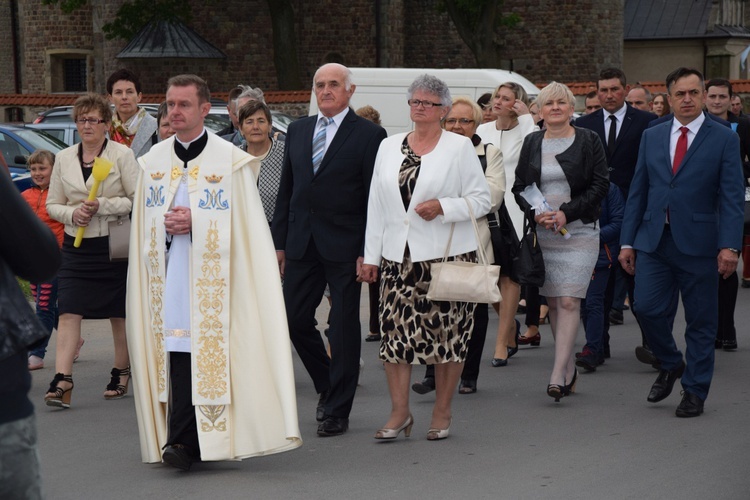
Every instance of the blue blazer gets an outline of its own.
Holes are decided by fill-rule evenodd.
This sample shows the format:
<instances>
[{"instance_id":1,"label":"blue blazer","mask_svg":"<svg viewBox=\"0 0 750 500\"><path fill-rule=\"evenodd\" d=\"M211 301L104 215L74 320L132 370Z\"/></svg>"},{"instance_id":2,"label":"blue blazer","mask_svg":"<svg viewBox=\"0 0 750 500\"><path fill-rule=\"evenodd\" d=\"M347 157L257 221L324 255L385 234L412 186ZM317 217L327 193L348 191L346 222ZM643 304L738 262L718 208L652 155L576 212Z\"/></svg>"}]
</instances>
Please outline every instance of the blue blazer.
<instances>
[{"instance_id":1,"label":"blue blazer","mask_svg":"<svg viewBox=\"0 0 750 500\"><path fill-rule=\"evenodd\" d=\"M295 121L289 126L286 139L285 156L276 207L271 229L276 250L285 250L287 258L302 259L312 238L321 257L336 262L353 262L360 256L364 255L364 239L369 191L375 160L380 142L387 136L383 128L359 116L350 108L328 148L317 173L313 174L312 159L312 142L317 116L312 116Z\"/></svg>"},{"instance_id":2,"label":"blue blazer","mask_svg":"<svg viewBox=\"0 0 750 500\"><path fill-rule=\"evenodd\" d=\"M636 109L626 104L627 110L616 141L614 152L611 156L607 144L604 125L604 111L600 109L593 113L578 118L575 123L576 126L592 130L598 134L604 147L609 169L609 179L621 189L624 197L627 198L638 158L638 152L643 131L647 128L650 122L658 118L655 114Z\"/></svg>"},{"instance_id":3,"label":"blue blazer","mask_svg":"<svg viewBox=\"0 0 750 500\"><path fill-rule=\"evenodd\" d=\"M668 207L672 237L682 253L692 256L715 257L721 248L741 248L744 214L744 188L739 151L739 140L736 132L707 117L690 146L676 174L672 174L669 145L673 120L666 121L645 131L641 142L635 174L626 206L621 235L621 245L631 245L638 251L653 252L659 243L664 229Z\"/></svg>"}]
</instances>

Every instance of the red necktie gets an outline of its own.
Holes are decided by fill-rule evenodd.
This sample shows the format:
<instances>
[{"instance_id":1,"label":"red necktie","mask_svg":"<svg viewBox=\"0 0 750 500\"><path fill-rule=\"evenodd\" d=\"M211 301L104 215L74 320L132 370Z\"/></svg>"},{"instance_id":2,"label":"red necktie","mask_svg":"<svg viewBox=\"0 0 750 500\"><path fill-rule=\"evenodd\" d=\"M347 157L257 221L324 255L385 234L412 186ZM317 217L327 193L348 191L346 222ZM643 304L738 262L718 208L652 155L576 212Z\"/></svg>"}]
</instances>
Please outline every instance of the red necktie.
<instances>
[{"instance_id":1,"label":"red necktie","mask_svg":"<svg viewBox=\"0 0 750 500\"><path fill-rule=\"evenodd\" d=\"M686 127L680 127L681 134L678 140L676 146L673 164L672 169L674 175L677 171L687 151L688 147L687 134L689 129Z\"/></svg>"}]
</instances>

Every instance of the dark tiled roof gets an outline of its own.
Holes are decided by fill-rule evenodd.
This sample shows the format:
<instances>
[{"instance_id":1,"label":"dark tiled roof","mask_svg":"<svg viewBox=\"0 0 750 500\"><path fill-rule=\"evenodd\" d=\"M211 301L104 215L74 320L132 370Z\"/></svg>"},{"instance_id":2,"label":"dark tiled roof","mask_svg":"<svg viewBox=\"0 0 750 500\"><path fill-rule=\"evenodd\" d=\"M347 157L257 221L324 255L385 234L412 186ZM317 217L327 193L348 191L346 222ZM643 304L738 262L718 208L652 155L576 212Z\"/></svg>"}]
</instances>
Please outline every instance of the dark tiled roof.
<instances>
[{"instance_id":1,"label":"dark tiled roof","mask_svg":"<svg viewBox=\"0 0 750 500\"><path fill-rule=\"evenodd\" d=\"M709 32L710 17L713 0L626 0L624 10L624 37L625 41L632 40L706 38L750 37L750 30L742 26L734 26L716 25Z\"/></svg>"},{"instance_id":2,"label":"dark tiled roof","mask_svg":"<svg viewBox=\"0 0 750 500\"><path fill-rule=\"evenodd\" d=\"M178 20L162 20L160 21L152 21L143 28L116 57L120 59L133 58L192 58L223 59L227 56L220 50L211 44L194 31Z\"/></svg>"}]
</instances>

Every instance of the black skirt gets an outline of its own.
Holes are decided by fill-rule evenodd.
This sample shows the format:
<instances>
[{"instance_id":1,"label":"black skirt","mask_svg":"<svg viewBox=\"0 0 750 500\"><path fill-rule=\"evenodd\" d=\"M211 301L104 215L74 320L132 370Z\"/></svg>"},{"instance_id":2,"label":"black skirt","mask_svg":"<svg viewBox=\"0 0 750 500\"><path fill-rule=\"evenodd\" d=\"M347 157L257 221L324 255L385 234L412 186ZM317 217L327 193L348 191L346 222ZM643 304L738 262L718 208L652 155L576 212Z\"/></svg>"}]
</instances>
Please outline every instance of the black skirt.
<instances>
[{"instance_id":1,"label":"black skirt","mask_svg":"<svg viewBox=\"0 0 750 500\"><path fill-rule=\"evenodd\" d=\"M81 315L86 319L125 318L125 308L127 272L127 262L110 262L109 257L109 249L108 236L92 238L84 238L79 248L73 248L74 237L65 233L62 250L62 264L59 272L58 305L60 315L67 313Z\"/></svg>"}]
</instances>

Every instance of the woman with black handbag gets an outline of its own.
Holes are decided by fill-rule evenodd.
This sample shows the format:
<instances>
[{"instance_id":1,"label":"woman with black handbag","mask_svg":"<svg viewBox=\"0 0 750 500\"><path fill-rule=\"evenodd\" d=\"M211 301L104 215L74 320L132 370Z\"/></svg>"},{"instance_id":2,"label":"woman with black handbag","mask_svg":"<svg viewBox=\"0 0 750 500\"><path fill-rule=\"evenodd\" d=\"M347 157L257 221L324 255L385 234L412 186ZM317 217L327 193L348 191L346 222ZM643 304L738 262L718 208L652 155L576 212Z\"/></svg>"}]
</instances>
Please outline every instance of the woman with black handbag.
<instances>
[{"instance_id":1,"label":"woman with black handbag","mask_svg":"<svg viewBox=\"0 0 750 500\"><path fill-rule=\"evenodd\" d=\"M512 191L521 207L528 213L533 209L521 194L528 185L536 184L550 206L559 208L535 212L534 219L539 229L536 233L542 252L545 270L545 280L539 294L546 296L550 307L549 315L552 332L555 339L555 360L547 391L548 395L557 401L575 391L577 376L573 355L576 336L580 322L580 301L584 298L599 252L599 229L597 225L602 198L606 195L609 183L606 157L600 140L594 132L572 126L570 122L574 109L575 97L566 86L553 81L541 91L537 101L547 129L527 135L522 148ZM527 233L522 244L534 238ZM571 235L569 239L563 238L563 229Z\"/></svg>"}]
</instances>

